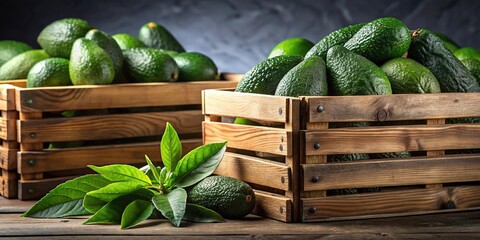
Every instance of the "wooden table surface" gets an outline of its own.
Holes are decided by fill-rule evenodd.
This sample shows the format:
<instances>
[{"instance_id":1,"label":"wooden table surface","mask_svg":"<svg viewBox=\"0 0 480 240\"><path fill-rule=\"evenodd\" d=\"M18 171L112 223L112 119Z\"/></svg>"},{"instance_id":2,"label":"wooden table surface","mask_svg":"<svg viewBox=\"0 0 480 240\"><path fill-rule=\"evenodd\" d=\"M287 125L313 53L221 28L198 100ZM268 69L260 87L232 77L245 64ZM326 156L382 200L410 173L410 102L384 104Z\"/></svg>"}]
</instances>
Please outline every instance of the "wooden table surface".
<instances>
[{"instance_id":1,"label":"wooden table surface","mask_svg":"<svg viewBox=\"0 0 480 240\"><path fill-rule=\"evenodd\" d=\"M284 223L251 215L241 220L228 220L224 223L182 223L180 228L173 227L169 222L159 219L146 221L133 229L121 230L118 225L81 225L85 218L63 219L43 219L25 218L18 216L30 207L34 202L24 202L17 200L7 200L0 197L0 238L9 239L68 239L72 240L79 239L158 239L162 237L169 239L455 239L480 239L480 211L473 211L452 213L378 219L327 222L307 223Z\"/></svg>"}]
</instances>

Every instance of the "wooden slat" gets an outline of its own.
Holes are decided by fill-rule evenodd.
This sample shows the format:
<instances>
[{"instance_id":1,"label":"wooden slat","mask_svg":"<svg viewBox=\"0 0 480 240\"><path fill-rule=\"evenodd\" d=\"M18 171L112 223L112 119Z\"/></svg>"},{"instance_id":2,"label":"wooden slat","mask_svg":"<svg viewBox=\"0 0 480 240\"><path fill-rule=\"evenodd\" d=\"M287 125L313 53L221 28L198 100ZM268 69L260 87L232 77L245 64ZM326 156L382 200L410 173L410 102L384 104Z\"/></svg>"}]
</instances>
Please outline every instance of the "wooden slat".
<instances>
[{"instance_id":1,"label":"wooden slat","mask_svg":"<svg viewBox=\"0 0 480 240\"><path fill-rule=\"evenodd\" d=\"M43 144L42 142L32 143L28 143L22 142L20 145L20 151L41 151L43 148ZM42 119L44 113L40 112L36 112L34 113L20 113L19 116L19 121L26 120L33 120ZM43 174L41 173L37 173L35 174L25 174L21 175L21 179L24 180L32 180L43 179ZM21 199L22 195L21 191L19 189L19 198ZM21 163L17 160L17 168L21 168L18 165Z\"/></svg>"},{"instance_id":2,"label":"wooden slat","mask_svg":"<svg viewBox=\"0 0 480 240\"><path fill-rule=\"evenodd\" d=\"M8 149L1 146L0 147L0 168L7 170L15 170L17 167L17 155L18 149Z\"/></svg>"},{"instance_id":3,"label":"wooden slat","mask_svg":"<svg viewBox=\"0 0 480 240\"><path fill-rule=\"evenodd\" d=\"M23 143L46 142L86 140L109 139L134 137L153 136L163 134L166 122L170 122L179 134L188 133L199 133L202 131L201 124L203 117L200 110L192 110L188 111L157 112L128 114L117 114L79 117L65 118L57 118L26 120L19 121L19 140Z\"/></svg>"},{"instance_id":4,"label":"wooden slat","mask_svg":"<svg viewBox=\"0 0 480 240\"><path fill-rule=\"evenodd\" d=\"M480 116L480 93L442 93L438 94L406 94L358 96L336 96L314 97L307 98L308 104L308 122L344 122L367 121L383 121L406 120L425 119L448 118L471 117ZM323 111L320 113L316 110L319 105L323 106Z\"/></svg>"},{"instance_id":5,"label":"wooden slat","mask_svg":"<svg viewBox=\"0 0 480 240\"><path fill-rule=\"evenodd\" d=\"M204 122L203 125L204 132L203 133L205 143L221 142L228 141L228 147L253 151L265 152L285 156L291 156L292 153L291 148L291 133L287 132L283 129L264 127L242 125L210 122Z\"/></svg>"},{"instance_id":6,"label":"wooden slat","mask_svg":"<svg viewBox=\"0 0 480 240\"><path fill-rule=\"evenodd\" d=\"M290 168L283 164L258 158L234 153L226 152L220 164L214 173L221 175L233 177L248 182L283 190L290 190L292 184Z\"/></svg>"},{"instance_id":7,"label":"wooden slat","mask_svg":"<svg viewBox=\"0 0 480 240\"><path fill-rule=\"evenodd\" d=\"M236 87L237 81L200 81L196 82L156 83L122 84L108 85L92 85L78 86L56 87L47 87L35 89L17 89L16 96L16 104L19 111L25 112L74 110L87 109L110 108L136 107L153 106L170 106L196 104L201 104L201 91L205 89L224 88L232 88Z\"/></svg>"},{"instance_id":8,"label":"wooden slat","mask_svg":"<svg viewBox=\"0 0 480 240\"><path fill-rule=\"evenodd\" d=\"M241 93L228 91L211 90L203 91L203 114L210 115L215 115L235 117L240 117L257 120L276 122L285 122L287 119L289 109L287 103L288 98L284 97L264 95L260 94Z\"/></svg>"},{"instance_id":9,"label":"wooden slat","mask_svg":"<svg viewBox=\"0 0 480 240\"><path fill-rule=\"evenodd\" d=\"M18 198L21 200L33 200L38 199L42 197L58 185L68 180L78 177L79 176L68 176L66 177L62 177L46 179L34 180L19 180L18 187Z\"/></svg>"},{"instance_id":10,"label":"wooden slat","mask_svg":"<svg viewBox=\"0 0 480 240\"><path fill-rule=\"evenodd\" d=\"M340 218L349 219L348 217L357 218L367 218L373 215L390 216L395 216L395 212L401 215L408 213L414 214L418 212L439 210L444 208L453 207L459 209L474 208L480 206L479 186L468 186L464 187L453 187L437 189L422 189L395 191L382 193L359 194L340 196L336 196L321 198L302 199L303 205L304 221L310 221Z\"/></svg>"},{"instance_id":11,"label":"wooden slat","mask_svg":"<svg viewBox=\"0 0 480 240\"><path fill-rule=\"evenodd\" d=\"M307 156L312 155L337 154L358 153L392 152L456 149L480 148L480 124L451 124L447 125L420 125L398 126L370 127L345 128L311 131L305 132L306 152ZM315 143L320 143L320 148L315 150L314 146Z\"/></svg>"},{"instance_id":12,"label":"wooden slat","mask_svg":"<svg viewBox=\"0 0 480 240\"><path fill-rule=\"evenodd\" d=\"M126 164L133 164L146 163L144 156L147 155L153 162L160 162L160 155L159 142L151 142L147 143L129 144L110 145L91 147L52 150L36 151L25 151L19 153L20 168L18 170L20 174L24 174L40 172L46 172L68 170L84 168L88 165ZM182 140L182 152L185 154L202 144L201 139Z\"/></svg>"},{"instance_id":13,"label":"wooden slat","mask_svg":"<svg viewBox=\"0 0 480 240\"><path fill-rule=\"evenodd\" d=\"M0 110L5 111L15 110L15 86L9 84L5 84L5 82L1 81L0 88Z\"/></svg>"},{"instance_id":14,"label":"wooden slat","mask_svg":"<svg viewBox=\"0 0 480 240\"><path fill-rule=\"evenodd\" d=\"M18 194L17 192L18 190L18 177L16 172L14 171L8 171L4 169L1 169L0 180L0 196L2 196L6 198L16 198Z\"/></svg>"},{"instance_id":15,"label":"wooden slat","mask_svg":"<svg viewBox=\"0 0 480 240\"><path fill-rule=\"evenodd\" d=\"M258 190L255 190L256 205L253 213L261 216L274 219L285 222L292 222L292 214L293 210L292 206L292 202L290 199L283 196L262 191Z\"/></svg>"},{"instance_id":16,"label":"wooden slat","mask_svg":"<svg viewBox=\"0 0 480 240\"><path fill-rule=\"evenodd\" d=\"M406 159L373 160L367 161L321 164L309 164L303 165L303 174L304 172L303 185L305 191L336 189L396 186L459 182L480 181L480 154L474 155L452 155L433 157L423 157ZM318 182L311 182L312 177L318 177Z\"/></svg>"}]
</instances>

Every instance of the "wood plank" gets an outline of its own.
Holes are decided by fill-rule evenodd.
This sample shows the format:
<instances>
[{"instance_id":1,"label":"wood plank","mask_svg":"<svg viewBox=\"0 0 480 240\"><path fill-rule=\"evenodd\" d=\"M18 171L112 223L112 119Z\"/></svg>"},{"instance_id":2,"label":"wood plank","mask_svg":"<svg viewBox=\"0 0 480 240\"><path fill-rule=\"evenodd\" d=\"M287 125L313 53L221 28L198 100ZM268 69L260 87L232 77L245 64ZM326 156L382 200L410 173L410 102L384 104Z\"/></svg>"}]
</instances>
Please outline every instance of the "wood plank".
<instances>
[{"instance_id":1,"label":"wood plank","mask_svg":"<svg viewBox=\"0 0 480 240\"><path fill-rule=\"evenodd\" d=\"M284 97L274 96L259 94L243 93L227 91L211 90L207 90L203 92L203 114L210 115L215 115L235 117L241 117L256 120L275 122L285 122L287 118L289 109L288 109L287 104L288 98Z\"/></svg>"},{"instance_id":2,"label":"wood plank","mask_svg":"<svg viewBox=\"0 0 480 240\"><path fill-rule=\"evenodd\" d=\"M309 164L303 165L303 171L304 175L303 180L304 191L353 188L381 187L443 183L466 182L480 181L480 154L475 155L452 155L433 157L423 157L404 159L374 160L370 160L355 162L334 163L322 164ZM319 180L316 182L311 181L315 176Z\"/></svg>"},{"instance_id":3,"label":"wood plank","mask_svg":"<svg viewBox=\"0 0 480 240\"><path fill-rule=\"evenodd\" d=\"M1 146L0 147L0 168L7 170L13 170L17 169L17 155L18 149L8 149Z\"/></svg>"},{"instance_id":4,"label":"wood plank","mask_svg":"<svg viewBox=\"0 0 480 240\"><path fill-rule=\"evenodd\" d=\"M441 93L437 94L405 94L383 95L357 96L334 96L312 97L307 98L308 104L308 122L345 122L368 121L385 121L406 120L425 119L448 118L471 117L478 117L480 112L480 93ZM320 112L317 111L317 106L322 106L324 111Z\"/></svg>"},{"instance_id":5,"label":"wood plank","mask_svg":"<svg viewBox=\"0 0 480 240\"><path fill-rule=\"evenodd\" d=\"M306 155L344 154L353 153L397 152L404 151L416 151L435 150L480 148L480 124L450 124L446 125L419 125L397 126L369 127L339 128L325 130L309 131L305 133L306 151ZM316 144L321 144L317 150L314 146Z\"/></svg>"},{"instance_id":6,"label":"wood plank","mask_svg":"<svg viewBox=\"0 0 480 240\"><path fill-rule=\"evenodd\" d=\"M302 149L302 157L305 158L302 162L304 164L319 164L323 165L323 164L327 163L327 155L314 155L306 156L303 152L304 149ZM326 195L326 191L306 191L302 189L301 195L301 197L307 198L318 197L325 197ZM307 122L306 125L306 129L307 131L312 130L317 130L328 129L328 123L315 123ZM305 169L302 170L304 171L300 171L299 182L299 183L304 184L305 182ZM303 141L302 143L302 147L304 147L305 143ZM308 181L312 181L312 180L311 176L308 180ZM301 188L304 188L304 186L301 186Z\"/></svg>"},{"instance_id":7,"label":"wood plank","mask_svg":"<svg viewBox=\"0 0 480 240\"><path fill-rule=\"evenodd\" d=\"M8 213L22 213L26 211L33 206L34 202L32 201L23 201L16 199L7 199L3 197L0 197L0 215L2 215Z\"/></svg>"},{"instance_id":8,"label":"wood plank","mask_svg":"<svg viewBox=\"0 0 480 240\"><path fill-rule=\"evenodd\" d=\"M301 192L299 184L300 182L300 167L301 163L300 148L300 130L303 124L301 117L301 107L302 101L299 99L294 99L290 98L292 99L288 99L288 117L284 127L287 131L291 132L292 138L291 142L287 138L288 150L294 153L285 157L285 162L287 166L291 168L292 172L292 178L294 183L291 189L285 192L285 196L291 199L292 205L291 221L297 222L300 218L300 196Z\"/></svg>"},{"instance_id":9,"label":"wood plank","mask_svg":"<svg viewBox=\"0 0 480 240\"><path fill-rule=\"evenodd\" d=\"M284 164L259 158L234 153L226 152L220 164L214 173L216 174L233 177L248 182L283 190L290 190L293 183L291 180L291 169Z\"/></svg>"},{"instance_id":10,"label":"wood plank","mask_svg":"<svg viewBox=\"0 0 480 240\"><path fill-rule=\"evenodd\" d=\"M39 89L17 89L16 94L16 101L17 109L22 112L54 111L109 108L141 107L150 106L171 106L197 104L201 104L201 91L205 89L226 88L236 88L237 81L199 81L197 82L154 83L132 83L126 84L104 85L69 86L63 87L46 87Z\"/></svg>"},{"instance_id":11,"label":"wood plank","mask_svg":"<svg viewBox=\"0 0 480 240\"><path fill-rule=\"evenodd\" d=\"M18 177L16 171L8 171L4 169L1 169L0 182L0 196L2 196L6 198L16 198L18 194L17 192L18 188Z\"/></svg>"},{"instance_id":12,"label":"wood plank","mask_svg":"<svg viewBox=\"0 0 480 240\"><path fill-rule=\"evenodd\" d=\"M43 148L43 144L42 142L32 143L28 143L22 142L20 145L20 151L29 151L34 150L32 151L42 150ZM37 113L20 113L19 116L19 121L26 120L42 119L44 113L40 112L35 112ZM21 177L22 180L28 180L43 179L43 174L41 173L37 173L33 174L23 174ZM19 185L19 192L18 194L20 199L22 199L22 193ZM17 168L20 168L19 164L20 164L18 160L17 162ZM35 137L35 133L32 133L30 137Z\"/></svg>"},{"instance_id":13,"label":"wood plank","mask_svg":"<svg viewBox=\"0 0 480 240\"><path fill-rule=\"evenodd\" d=\"M159 142L146 142L148 143L126 144L110 145L65 149L61 149L38 151L23 151L18 154L20 164L19 173L24 174L68 170L84 168L88 165L128 164L138 164L145 163L145 154L156 164L161 162ZM188 139L182 141L182 152L185 154L202 144L201 139Z\"/></svg>"},{"instance_id":14,"label":"wood plank","mask_svg":"<svg viewBox=\"0 0 480 240\"><path fill-rule=\"evenodd\" d=\"M203 128L204 142L208 143L228 141L228 147L253 151L265 152L285 156L291 156L292 152L288 146L291 146L292 140L291 132L287 132L283 129L267 127L250 126L244 125L210 122L203 122Z\"/></svg>"},{"instance_id":15,"label":"wood plank","mask_svg":"<svg viewBox=\"0 0 480 240\"><path fill-rule=\"evenodd\" d=\"M107 139L137 137L162 135L164 131L166 123L169 121L179 134L190 133L198 133L202 132L201 123L203 120L200 110L189 110L185 111L157 112L126 114L115 114L92 116L65 118L55 118L28 120L21 120L19 123L18 139L23 143L49 142L64 141L89 140ZM31 136L34 132L34 137Z\"/></svg>"},{"instance_id":16,"label":"wood plank","mask_svg":"<svg viewBox=\"0 0 480 240\"><path fill-rule=\"evenodd\" d=\"M340 218L351 217L365 218L373 215L384 214L380 216L394 216L395 213L403 214L427 211L434 211L452 207L456 209L462 209L480 207L480 186L467 186L463 187L452 187L437 189L421 189L374 193L326 197L322 198L302 198L304 217L304 221L310 221Z\"/></svg>"},{"instance_id":17,"label":"wood plank","mask_svg":"<svg viewBox=\"0 0 480 240\"><path fill-rule=\"evenodd\" d=\"M15 86L10 84L5 84L3 80L1 85L0 83L0 110L5 111L7 111L16 110L15 99Z\"/></svg>"},{"instance_id":18,"label":"wood plank","mask_svg":"<svg viewBox=\"0 0 480 240\"><path fill-rule=\"evenodd\" d=\"M17 137L17 121L19 118L19 113L16 111L3 111L1 112L2 118L2 123L0 129L0 135L1 135L5 134L5 138L1 137L3 140L10 141L15 141L17 140L16 135ZM5 121L3 124L3 120Z\"/></svg>"},{"instance_id":19,"label":"wood plank","mask_svg":"<svg viewBox=\"0 0 480 240\"><path fill-rule=\"evenodd\" d=\"M258 190L255 191L256 204L253 213L261 216L273 219L284 222L292 222L292 218L293 208L291 199L287 198L283 196L271 193Z\"/></svg>"},{"instance_id":20,"label":"wood plank","mask_svg":"<svg viewBox=\"0 0 480 240\"><path fill-rule=\"evenodd\" d=\"M50 190L54 188L58 185L68 180L75 178L80 176L67 176L65 177L51 178L47 179L29 180L19 180L18 185L18 199L23 200L34 200L39 199L49 192Z\"/></svg>"}]
</instances>

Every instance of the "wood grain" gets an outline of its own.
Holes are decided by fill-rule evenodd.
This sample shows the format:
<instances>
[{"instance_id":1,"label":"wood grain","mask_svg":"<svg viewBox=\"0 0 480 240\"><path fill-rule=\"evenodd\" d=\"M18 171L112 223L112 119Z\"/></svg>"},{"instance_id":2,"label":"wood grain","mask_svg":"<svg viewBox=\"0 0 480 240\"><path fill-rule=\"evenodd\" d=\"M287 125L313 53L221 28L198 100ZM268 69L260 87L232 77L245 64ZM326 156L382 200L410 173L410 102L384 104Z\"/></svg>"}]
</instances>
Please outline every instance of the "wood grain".
<instances>
[{"instance_id":1,"label":"wood grain","mask_svg":"<svg viewBox=\"0 0 480 240\"><path fill-rule=\"evenodd\" d=\"M201 91L205 89L226 88L236 88L237 81L200 81L196 82L155 83L120 84L110 85L93 85L77 86L55 87L47 87L35 89L16 89L16 106L18 110L22 112L55 111L89 109L158 106L171 106L195 104L201 104Z\"/></svg>"},{"instance_id":2,"label":"wood grain","mask_svg":"<svg viewBox=\"0 0 480 240\"><path fill-rule=\"evenodd\" d=\"M18 199L23 200L34 200L39 199L49 192L50 190L54 188L58 185L66 181L80 176L76 175L73 175L71 176L53 178L33 180L19 180L18 185Z\"/></svg>"},{"instance_id":3,"label":"wood grain","mask_svg":"<svg viewBox=\"0 0 480 240\"><path fill-rule=\"evenodd\" d=\"M20 162L18 171L22 174L68 170L85 168L88 165L128 164L134 164L145 163L145 154L156 164L161 162L159 142L149 142L147 143L108 145L76 148L35 151L23 151L18 153L19 161ZM202 144L201 139L191 139L187 140L182 140L182 152L185 154Z\"/></svg>"},{"instance_id":4,"label":"wood grain","mask_svg":"<svg viewBox=\"0 0 480 240\"><path fill-rule=\"evenodd\" d=\"M0 126L0 139L1 139L5 141L16 141L17 139L17 120L19 119L19 115L17 111L1 111Z\"/></svg>"},{"instance_id":5,"label":"wood grain","mask_svg":"<svg viewBox=\"0 0 480 240\"><path fill-rule=\"evenodd\" d=\"M381 187L443 183L466 182L480 181L480 154L474 155L452 155L433 157L417 157L406 159L370 160L364 161L339 163L317 164L309 164L303 165L303 181L304 191L353 188ZM318 182L314 182L310 179L318 177Z\"/></svg>"},{"instance_id":6,"label":"wood grain","mask_svg":"<svg viewBox=\"0 0 480 240\"><path fill-rule=\"evenodd\" d=\"M18 190L18 177L16 171L8 171L4 169L1 169L0 182L0 196L2 196L6 198L16 198L18 194L17 192Z\"/></svg>"},{"instance_id":7,"label":"wood grain","mask_svg":"<svg viewBox=\"0 0 480 240\"><path fill-rule=\"evenodd\" d=\"M340 128L324 130L310 131L305 133L306 155L342 154L355 153L394 152L407 151L417 151L434 150L457 149L480 148L480 124L450 124L446 125L419 125L397 126L370 127ZM320 148L315 150L314 146L315 143L320 143Z\"/></svg>"},{"instance_id":8,"label":"wood grain","mask_svg":"<svg viewBox=\"0 0 480 240\"><path fill-rule=\"evenodd\" d=\"M220 164L214 173L221 175L233 177L248 182L283 190L291 190L291 186L293 183L291 180L291 169L284 164L263 159L234 153L226 152Z\"/></svg>"},{"instance_id":9,"label":"wood grain","mask_svg":"<svg viewBox=\"0 0 480 240\"><path fill-rule=\"evenodd\" d=\"M284 222L292 222L292 218L293 208L291 199L280 195L262 191L256 190L255 191L256 204L253 213L261 216L273 219Z\"/></svg>"},{"instance_id":10,"label":"wood grain","mask_svg":"<svg viewBox=\"0 0 480 240\"><path fill-rule=\"evenodd\" d=\"M204 122L203 125L204 132L203 133L205 143L221 142L228 141L228 147L253 151L265 152L285 156L290 156L294 153L291 150L292 137L291 133L279 128L263 127L232 124L212 122Z\"/></svg>"},{"instance_id":11,"label":"wood grain","mask_svg":"<svg viewBox=\"0 0 480 240\"><path fill-rule=\"evenodd\" d=\"M25 143L49 142L64 141L88 140L109 139L162 135L164 131L166 122L170 122L179 134L188 133L198 133L202 132L201 125L203 118L199 110L190 110L186 111L158 112L125 114L116 114L63 118L36 119L32 120L26 119L19 122L18 138L20 142ZM34 137L31 136L34 132Z\"/></svg>"},{"instance_id":12,"label":"wood grain","mask_svg":"<svg viewBox=\"0 0 480 240\"><path fill-rule=\"evenodd\" d=\"M13 170L17 169L17 155L18 149L11 149L5 148L2 146L0 146L0 168L2 169L9 170Z\"/></svg>"},{"instance_id":13,"label":"wood grain","mask_svg":"<svg viewBox=\"0 0 480 240\"><path fill-rule=\"evenodd\" d=\"M453 187L437 189L421 189L397 191L393 192L360 194L327 197L325 198L302 198L304 217L304 221L311 221L340 218L351 217L363 218L378 214L385 217L385 215L380 214L388 214L393 217L395 213L404 214L409 213L413 214L425 211L435 211L443 209L448 206L460 209L480 207L480 197L478 193L480 190L480 186L467 186L463 187Z\"/></svg>"},{"instance_id":14,"label":"wood grain","mask_svg":"<svg viewBox=\"0 0 480 240\"><path fill-rule=\"evenodd\" d=\"M344 122L367 121L386 121L405 120L426 119L447 118L470 117L478 117L480 112L480 93L441 93L437 94L405 94L383 95L359 96L336 96L310 97L305 100L308 102L308 122ZM318 106L323 106L324 111L320 113L316 110Z\"/></svg>"},{"instance_id":15,"label":"wood grain","mask_svg":"<svg viewBox=\"0 0 480 240\"><path fill-rule=\"evenodd\" d=\"M2 80L2 84L0 84L0 110L3 111L7 111L16 110L15 99L15 91L16 87L10 84L5 84Z\"/></svg>"},{"instance_id":16,"label":"wood grain","mask_svg":"<svg viewBox=\"0 0 480 240\"><path fill-rule=\"evenodd\" d=\"M287 104L288 98L284 97L274 96L259 94L244 93L215 90L207 90L203 92L203 114L210 115L216 115L234 117L241 117L256 120L275 122L286 122L289 110Z\"/></svg>"}]
</instances>

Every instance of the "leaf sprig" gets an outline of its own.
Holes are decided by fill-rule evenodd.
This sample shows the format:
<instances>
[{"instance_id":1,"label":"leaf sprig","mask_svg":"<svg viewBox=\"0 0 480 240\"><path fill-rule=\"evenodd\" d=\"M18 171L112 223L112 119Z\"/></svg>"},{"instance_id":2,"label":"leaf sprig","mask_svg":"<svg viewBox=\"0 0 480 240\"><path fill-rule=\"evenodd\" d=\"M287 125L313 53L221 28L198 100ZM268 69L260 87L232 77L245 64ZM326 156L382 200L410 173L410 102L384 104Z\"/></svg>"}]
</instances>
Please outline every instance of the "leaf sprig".
<instances>
[{"instance_id":1,"label":"leaf sprig","mask_svg":"<svg viewBox=\"0 0 480 240\"><path fill-rule=\"evenodd\" d=\"M99 174L91 174L76 178L59 185L48 193L26 212L21 216L40 218L54 218L76 216L93 215L83 224L120 224L122 229L130 228L151 217L159 214L171 222L174 226L179 227L183 220L199 222L223 222L224 220L221 215L211 210L198 205L187 203L187 192L183 189L195 184L211 174L218 166L226 149L226 142L209 144L198 147L182 157L182 146L177 131L167 122L160 146L163 167L155 166L148 156L144 156L147 164L139 169L133 166L122 164L116 164L98 167L91 165L87 166Z\"/></svg>"}]
</instances>

